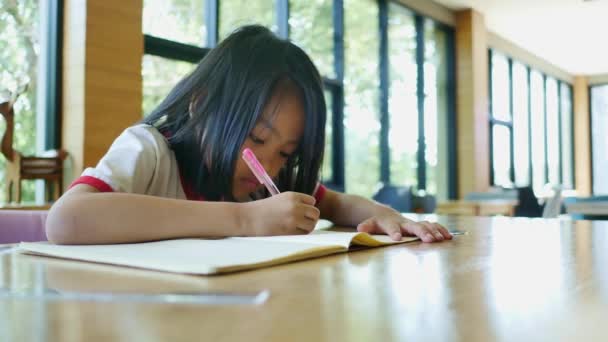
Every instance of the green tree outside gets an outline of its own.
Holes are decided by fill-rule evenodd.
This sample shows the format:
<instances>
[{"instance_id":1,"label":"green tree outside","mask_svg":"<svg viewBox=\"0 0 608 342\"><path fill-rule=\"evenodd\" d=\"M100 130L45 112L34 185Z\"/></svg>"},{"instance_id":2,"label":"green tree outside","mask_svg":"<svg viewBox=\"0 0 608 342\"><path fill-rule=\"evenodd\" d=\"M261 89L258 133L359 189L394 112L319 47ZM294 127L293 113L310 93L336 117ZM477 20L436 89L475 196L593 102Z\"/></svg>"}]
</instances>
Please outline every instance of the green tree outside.
<instances>
[{"instance_id":1,"label":"green tree outside","mask_svg":"<svg viewBox=\"0 0 608 342\"><path fill-rule=\"evenodd\" d=\"M36 151L36 111L37 79L37 67L39 52L39 4L37 0L1 0L0 5L0 91L16 92L21 86L27 84L27 90L14 105L15 113L15 121L13 146L16 150L25 155L33 155ZM22 181L22 202L33 202L35 198L35 181ZM5 179L4 175L6 164L4 156L0 154L0 204L7 201L5 194ZM5 120L0 120L0 135L3 136L6 129L6 124Z\"/></svg>"}]
</instances>

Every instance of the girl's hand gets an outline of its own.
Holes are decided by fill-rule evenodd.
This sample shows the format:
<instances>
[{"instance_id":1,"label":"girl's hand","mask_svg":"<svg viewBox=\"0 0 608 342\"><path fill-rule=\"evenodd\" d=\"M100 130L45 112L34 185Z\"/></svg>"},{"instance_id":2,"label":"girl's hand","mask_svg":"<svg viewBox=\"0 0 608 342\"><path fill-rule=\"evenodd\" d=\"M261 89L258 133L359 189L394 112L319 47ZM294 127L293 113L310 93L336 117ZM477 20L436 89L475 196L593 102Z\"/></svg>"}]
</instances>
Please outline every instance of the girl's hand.
<instances>
[{"instance_id":1,"label":"girl's hand","mask_svg":"<svg viewBox=\"0 0 608 342\"><path fill-rule=\"evenodd\" d=\"M401 239L403 235L410 236L418 236L423 242L435 242L452 239L452 235L448 232L446 228L439 224L426 221L416 222L403 217L400 213L388 208L380 214L374 216L364 221L357 226L357 231L373 234L388 234L392 239L397 241Z\"/></svg>"},{"instance_id":2,"label":"girl's hand","mask_svg":"<svg viewBox=\"0 0 608 342\"><path fill-rule=\"evenodd\" d=\"M285 192L268 198L251 202L245 203L241 222L245 231L244 235L252 236L271 235L285 235L308 234L314 229L320 215L319 209L315 207L315 198L305 194L294 192Z\"/></svg>"}]
</instances>

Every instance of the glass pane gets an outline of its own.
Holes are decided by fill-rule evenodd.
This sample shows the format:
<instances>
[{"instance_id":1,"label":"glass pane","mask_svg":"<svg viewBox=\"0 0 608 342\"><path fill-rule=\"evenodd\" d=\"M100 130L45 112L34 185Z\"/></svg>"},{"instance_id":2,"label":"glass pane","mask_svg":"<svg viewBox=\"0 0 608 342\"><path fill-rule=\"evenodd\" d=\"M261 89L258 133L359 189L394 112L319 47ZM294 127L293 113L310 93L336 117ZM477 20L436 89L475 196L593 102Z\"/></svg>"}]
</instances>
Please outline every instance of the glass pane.
<instances>
[{"instance_id":1,"label":"glass pane","mask_svg":"<svg viewBox=\"0 0 608 342\"><path fill-rule=\"evenodd\" d=\"M275 15L275 1L263 0L227 0L219 1L219 34L220 40L225 38L233 31L239 27L250 24L259 24L267 27L275 32L277 31Z\"/></svg>"},{"instance_id":2,"label":"glass pane","mask_svg":"<svg viewBox=\"0 0 608 342\"><path fill-rule=\"evenodd\" d=\"M511 185L510 174L510 131L507 126L495 124L493 127L493 158L492 162L494 175L494 185L507 186Z\"/></svg>"},{"instance_id":3,"label":"glass pane","mask_svg":"<svg viewBox=\"0 0 608 342\"><path fill-rule=\"evenodd\" d=\"M37 94L38 62L40 47L40 32L39 1L9 1L3 3L0 13L0 94L15 93L27 84L26 92L22 94L14 105L14 123L13 148L25 155L33 155L37 152ZM35 181L22 181L22 202L34 203L35 199ZM0 153L0 203L6 202L5 187L5 173L6 161L4 156ZM0 115L0 137L4 136L6 123Z\"/></svg>"},{"instance_id":4,"label":"glass pane","mask_svg":"<svg viewBox=\"0 0 608 342\"><path fill-rule=\"evenodd\" d=\"M388 105L389 119L390 177L392 184L398 185L417 186L418 117L416 88L417 68L415 56L416 50L416 36L414 20L412 13L400 5L389 3L388 39L389 43L389 101Z\"/></svg>"},{"instance_id":5,"label":"glass pane","mask_svg":"<svg viewBox=\"0 0 608 342\"><path fill-rule=\"evenodd\" d=\"M345 117L344 121L345 131L345 187L347 192L368 197L372 196L377 189L379 182L380 159L379 154L379 98L378 53L379 49L378 28L378 11L377 2L370 0L344 0L345 16L345 73L344 85L345 97Z\"/></svg>"},{"instance_id":6,"label":"glass pane","mask_svg":"<svg viewBox=\"0 0 608 342\"><path fill-rule=\"evenodd\" d=\"M332 112L333 104L332 97L330 91L324 90L325 98L327 109L327 113L325 135L324 157L322 169L322 180L325 182L333 182L332 162L332 158L333 136L332 137L333 129L332 123L333 117L333 110Z\"/></svg>"},{"instance_id":7,"label":"glass pane","mask_svg":"<svg viewBox=\"0 0 608 342\"><path fill-rule=\"evenodd\" d=\"M530 184L529 169L529 136L528 94L527 69L524 65L515 62L513 65L513 110L514 150L515 186L526 186Z\"/></svg>"},{"instance_id":8,"label":"glass pane","mask_svg":"<svg viewBox=\"0 0 608 342\"><path fill-rule=\"evenodd\" d=\"M563 179L562 184L564 188L571 189L573 188L573 153L572 155L573 147L572 104L572 95L570 86L565 83L561 83L561 110L562 132L561 131L562 139L562 177Z\"/></svg>"},{"instance_id":9,"label":"glass pane","mask_svg":"<svg viewBox=\"0 0 608 342\"><path fill-rule=\"evenodd\" d=\"M197 46L205 46L207 33L204 21L204 0L185 1L183 0L144 0L143 17L143 33L166 39Z\"/></svg>"},{"instance_id":10,"label":"glass pane","mask_svg":"<svg viewBox=\"0 0 608 342\"><path fill-rule=\"evenodd\" d=\"M608 134L608 85L596 86L591 89L592 132L593 188L593 195L603 195L608 194L608 177L606 177L606 171L608 167Z\"/></svg>"},{"instance_id":11,"label":"glass pane","mask_svg":"<svg viewBox=\"0 0 608 342\"><path fill-rule=\"evenodd\" d=\"M290 16L289 20L290 34L292 41L302 47L311 57L322 75L331 78L335 78L334 61L333 51L334 47L333 36L334 35L332 10L333 0L318 0L313 2L305 0L290 0Z\"/></svg>"},{"instance_id":12,"label":"glass pane","mask_svg":"<svg viewBox=\"0 0 608 342\"><path fill-rule=\"evenodd\" d=\"M447 77L447 55L446 46L448 37L445 31L441 29L431 20L427 19L425 23L425 34L424 38L425 52L424 72L425 94L424 107L425 115L424 119L426 179L426 191L437 196L437 200L448 200L448 173L450 172L448 162L448 145L447 138L449 129L454 127L447 127L448 98Z\"/></svg>"},{"instance_id":13,"label":"glass pane","mask_svg":"<svg viewBox=\"0 0 608 342\"><path fill-rule=\"evenodd\" d=\"M559 185L559 170L560 166L559 161L559 137L558 104L558 98L557 81L553 78L548 77L546 82L547 110L547 151L549 183L553 185Z\"/></svg>"},{"instance_id":14,"label":"glass pane","mask_svg":"<svg viewBox=\"0 0 608 342\"><path fill-rule=\"evenodd\" d=\"M537 71L533 70L531 76L531 106L532 148L533 185L534 190L537 195L541 193L545 184L545 148L544 139L545 135L544 124L544 99L543 76Z\"/></svg>"},{"instance_id":15,"label":"glass pane","mask_svg":"<svg viewBox=\"0 0 608 342\"><path fill-rule=\"evenodd\" d=\"M196 64L180 61L172 60L150 55L144 55L142 62L143 99L142 107L144 116L149 114L167 96L169 92L177 83L181 79L195 68Z\"/></svg>"},{"instance_id":16,"label":"glass pane","mask_svg":"<svg viewBox=\"0 0 608 342\"><path fill-rule=\"evenodd\" d=\"M492 53L492 92L491 96L492 106L492 115L495 119L499 119L505 121L510 121L509 96L509 74L508 61L506 57L495 52Z\"/></svg>"}]
</instances>

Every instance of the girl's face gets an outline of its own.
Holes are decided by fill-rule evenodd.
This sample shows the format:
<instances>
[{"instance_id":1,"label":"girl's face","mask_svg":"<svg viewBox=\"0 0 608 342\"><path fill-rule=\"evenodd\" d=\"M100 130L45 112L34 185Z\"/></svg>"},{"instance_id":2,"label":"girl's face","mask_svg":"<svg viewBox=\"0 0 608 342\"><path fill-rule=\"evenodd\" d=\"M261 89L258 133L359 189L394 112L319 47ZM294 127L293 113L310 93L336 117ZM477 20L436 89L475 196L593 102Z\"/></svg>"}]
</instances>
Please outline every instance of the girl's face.
<instances>
[{"instance_id":1,"label":"girl's face","mask_svg":"<svg viewBox=\"0 0 608 342\"><path fill-rule=\"evenodd\" d=\"M232 185L234 198L239 201L245 201L249 199L249 194L263 187L258 181L241 157L244 148L250 148L271 178L276 178L288 159L296 150L303 133L305 116L302 102L296 92L289 89L272 96L263 113L241 148L238 156Z\"/></svg>"}]
</instances>

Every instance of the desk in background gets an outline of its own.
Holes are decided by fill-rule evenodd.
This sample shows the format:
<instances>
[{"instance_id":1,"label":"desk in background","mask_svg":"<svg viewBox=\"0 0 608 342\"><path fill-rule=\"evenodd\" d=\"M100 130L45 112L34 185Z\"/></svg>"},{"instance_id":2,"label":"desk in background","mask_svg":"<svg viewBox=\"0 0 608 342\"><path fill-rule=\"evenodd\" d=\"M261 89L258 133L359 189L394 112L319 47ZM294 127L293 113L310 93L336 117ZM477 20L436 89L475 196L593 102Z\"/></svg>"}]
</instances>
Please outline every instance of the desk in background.
<instances>
[{"instance_id":1,"label":"desk in background","mask_svg":"<svg viewBox=\"0 0 608 342\"><path fill-rule=\"evenodd\" d=\"M51 208L52 204L18 204L12 203L8 204L7 203L3 204L0 204L0 210L30 210L28 211L35 210L48 210Z\"/></svg>"},{"instance_id":2,"label":"desk in background","mask_svg":"<svg viewBox=\"0 0 608 342\"><path fill-rule=\"evenodd\" d=\"M582 201L576 202L566 203L566 213L573 215L583 215L583 217L599 217L602 219L608 219L608 200L603 201Z\"/></svg>"},{"instance_id":3,"label":"desk in background","mask_svg":"<svg viewBox=\"0 0 608 342\"><path fill-rule=\"evenodd\" d=\"M30 287L63 293L67 291L105 291L142 293L208 291L248 292L270 289L270 296L266 304L255 306L207 306L117 302L56 301L0 299L0 341L178 341L182 340L235 341L564 341L607 341L608 331L605 321L608 314L608 222L575 221L496 217L437 217L436 218L447 227L470 232L449 242L433 244L417 243L359 251L224 276L202 277L184 276L11 253L0 255L0 287L14 291Z\"/></svg>"},{"instance_id":4,"label":"desk in background","mask_svg":"<svg viewBox=\"0 0 608 342\"><path fill-rule=\"evenodd\" d=\"M486 200L480 201L458 200L440 202L435 209L435 213L439 215L454 215L477 216L492 216L496 215L509 216L513 216L515 212L515 208L518 204L518 200Z\"/></svg>"}]
</instances>

